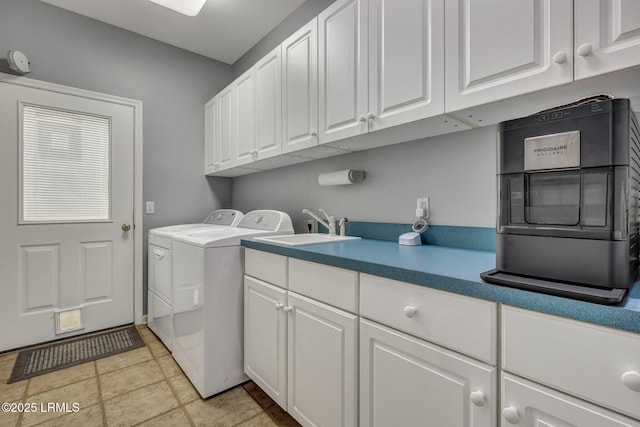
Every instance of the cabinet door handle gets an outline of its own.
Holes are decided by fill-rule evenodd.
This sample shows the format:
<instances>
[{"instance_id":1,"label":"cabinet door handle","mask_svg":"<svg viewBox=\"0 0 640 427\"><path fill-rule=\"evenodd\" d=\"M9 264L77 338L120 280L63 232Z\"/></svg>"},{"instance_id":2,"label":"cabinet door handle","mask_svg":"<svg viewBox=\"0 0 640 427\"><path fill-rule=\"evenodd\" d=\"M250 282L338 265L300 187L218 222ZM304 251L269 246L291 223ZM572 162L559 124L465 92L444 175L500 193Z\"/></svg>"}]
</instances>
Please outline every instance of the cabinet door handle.
<instances>
[{"instance_id":1,"label":"cabinet door handle","mask_svg":"<svg viewBox=\"0 0 640 427\"><path fill-rule=\"evenodd\" d=\"M623 374L621 378L624 385L631 390L636 392L640 392L640 372L636 371L628 371Z\"/></svg>"},{"instance_id":2,"label":"cabinet door handle","mask_svg":"<svg viewBox=\"0 0 640 427\"><path fill-rule=\"evenodd\" d=\"M284 308L283 306L283 310L286 314L287 313L293 310L293 306L285 306Z\"/></svg>"},{"instance_id":3,"label":"cabinet door handle","mask_svg":"<svg viewBox=\"0 0 640 427\"><path fill-rule=\"evenodd\" d=\"M317 136L317 132L315 131L311 131L310 135L313 137L316 137Z\"/></svg>"},{"instance_id":4,"label":"cabinet door handle","mask_svg":"<svg viewBox=\"0 0 640 427\"><path fill-rule=\"evenodd\" d=\"M566 62L568 57L567 53L563 51L558 51L553 57L553 62L557 63L558 64L562 64Z\"/></svg>"},{"instance_id":5,"label":"cabinet door handle","mask_svg":"<svg viewBox=\"0 0 640 427\"><path fill-rule=\"evenodd\" d=\"M585 57L593 53L593 47L590 43L586 43L581 45L580 45L577 50L577 54L580 56Z\"/></svg>"},{"instance_id":6,"label":"cabinet door handle","mask_svg":"<svg viewBox=\"0 0 640 427\"><path fill-rule=\"evenodd\" d=\"M516 424L518 423L520 418L517 409L513 407L508 407L503 409L502 414L503 418L509 423L512 424Z\"/></svg>"},{"instance_id":7,"label":"cabinet door handle","mask_svg":"<svg viewBox=\"0 0 640 427\"><path fill-rule=\"evenodd\" d=\"M409 318L414 318L417 313L417 308L413 306L406 306L403 311L404 315Z\"/></svg>"},{"instance_id":8,"label":"cabinet door handle","mask_svg":"<svg viewBox=\"0 0 640 427\"><path fill-rule=\"evenodd\" d=\"M284 305L279 303L276 303L275 305L275 309L278 310L280 310L284 308Z\"/></svg>"},{"instance_id":9,"label":"cabinet door handle","mask_svg":"<svg viewBox=\"0 0 640 427\"><path fill-rule=\"evenodd\" d=\"M481 407L485 404L486 400L486 397L483 391L476 391L471 393L470 394L470 399L475 406Z\"/></svg>"},{"instance_id":10,"label":"cabinet door handle","mask_svg":"<svg viewBox=\"0 0 640 427\"><path fill-rule=\"evenodd\" d=\"M160 260L165 257L165 252L163 251L157 250L159 249L154 249L153 252L155 256L158 260Z\"/></svg>"},{"instance_id":11,"label":"cabinet door handle","mask_svg":"<svg viewBox=\"0 0 640 427\"><path fill-rule=\"evenodd\" d=\"M367 119L369 120L373 120L375 118L375 114L373 112L369 112L367 115Z\"/></svg>"},{"instance_id":12,"label":"cabinet door handle","mask_svg":"<svg viewBox=\"0 0 640 427\"><path fill-rule=\"evenodd\" d=\"M365 115L360 115L359 120L359 121L364 123L364 121L365 123L367 119Z\"/></svg>"}]
</instances>

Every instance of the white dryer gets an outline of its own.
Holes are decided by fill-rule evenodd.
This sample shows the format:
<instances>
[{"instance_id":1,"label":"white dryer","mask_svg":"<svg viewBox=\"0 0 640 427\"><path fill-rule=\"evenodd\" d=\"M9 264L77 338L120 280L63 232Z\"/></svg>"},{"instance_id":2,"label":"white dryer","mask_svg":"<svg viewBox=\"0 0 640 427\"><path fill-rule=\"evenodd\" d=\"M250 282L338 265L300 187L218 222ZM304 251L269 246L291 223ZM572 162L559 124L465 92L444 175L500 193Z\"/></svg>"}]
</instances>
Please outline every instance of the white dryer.
<instances>
[{"instance_id":1,"label":"white dryer","mask_svg":"<svg viewBox=\"0 0 640 427\"><path fill-rule=\"evenodd\" d=\"M176 225L156 228L149 231L148 246L148 277L147 322L148 326L160 339L171 352L172 341L172 327L171 323L173 294L171 281L172 275L172 238L175 234L191 230L224 228L235 227L245 215L241 211L229 209L214 210L202 223Z\"/></svg>"},{"instance_id":2,"label":"white dryer","mask_svg":"<svg viewBox=\"0 0 640 427\"><path fill-rule=\"evenodd\" d=\"M244 249L240 244L241 240L257 236L294 233L290 216L283 212L266 210L248 212L236 228L213 230L197 230L176 234L173 239L173 275L174 309L173 324L174 338L172 355L199 393L204 398L228 389L248 380L243 370L243 295Z\"/></svg>"}]
</instances>

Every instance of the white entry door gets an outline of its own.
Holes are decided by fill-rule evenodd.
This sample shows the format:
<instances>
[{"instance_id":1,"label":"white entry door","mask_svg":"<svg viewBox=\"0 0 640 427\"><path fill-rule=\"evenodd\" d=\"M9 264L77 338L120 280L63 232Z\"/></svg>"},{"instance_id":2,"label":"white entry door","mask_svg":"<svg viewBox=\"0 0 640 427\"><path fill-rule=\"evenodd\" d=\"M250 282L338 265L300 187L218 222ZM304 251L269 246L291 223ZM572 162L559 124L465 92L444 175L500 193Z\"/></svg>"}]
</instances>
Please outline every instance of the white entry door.
<instances>
[{"instance_id":1,"label":"white entry door","mask_svg":"<svg viewBox=\"0 0 640 427\"><path fill-rule=\"evenodd\" d=\"M134 240L133 223L134 177L134 108L130 105L91 97L0 82L0 351L130 323L134 321Z\"/></svg>"}]
</instances>

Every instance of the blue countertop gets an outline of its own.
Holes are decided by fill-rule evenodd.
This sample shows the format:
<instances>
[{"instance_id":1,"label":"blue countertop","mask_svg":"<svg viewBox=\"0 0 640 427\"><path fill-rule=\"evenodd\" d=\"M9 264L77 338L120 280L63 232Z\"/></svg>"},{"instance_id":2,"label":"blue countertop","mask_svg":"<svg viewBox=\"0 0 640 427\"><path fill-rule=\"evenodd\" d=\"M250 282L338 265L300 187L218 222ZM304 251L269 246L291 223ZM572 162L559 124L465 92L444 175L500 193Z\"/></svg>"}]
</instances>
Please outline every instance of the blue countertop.
<instances>
[{"instance_id":1,"label":"blue countertop","mask_svg":"<svg viewBox=\"0 0 640 427\"><path fill-rule=\"evenodd\" d=\"M340 242L289 247L249 240L243 240L242 245L246 247L286 256L352 270L469 296L519 307L623 330L640 333L640 282L635 284L623 302L617 306L607 306L484 283L480 278L480 273L495 268L495 252L490 251L429 245L415 246L401 246L396 242L367 239Z\"/></svg>"}]
</instances>

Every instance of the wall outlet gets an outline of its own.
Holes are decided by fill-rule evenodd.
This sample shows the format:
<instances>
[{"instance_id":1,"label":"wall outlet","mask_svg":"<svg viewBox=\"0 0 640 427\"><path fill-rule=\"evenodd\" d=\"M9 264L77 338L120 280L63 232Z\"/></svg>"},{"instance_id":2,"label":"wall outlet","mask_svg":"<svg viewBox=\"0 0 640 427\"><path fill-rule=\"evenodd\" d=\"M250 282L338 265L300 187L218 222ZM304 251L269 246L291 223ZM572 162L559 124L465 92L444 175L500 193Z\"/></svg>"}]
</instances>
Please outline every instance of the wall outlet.
<instances>
[{"instance_id":1,"label":"wall outlet","mask_svg":"<svg viewBox=\"0 0 640 427\"><path fill-rule=\"evenodd\" d=\"M417 206L416 204L417 209L421 209L424 210L424 217L425 219L429 219L430 214L430 210L429 197L419 197L421 198L417 198Z\"/></svg>"},{"instance_id":2,"label":"wall outlet","mask_svg":"<svg viewBox=\"0 0 640 427\"><path fill-rule=\"evenodd\" d=\"M318 233L318 225L317 221L311 219L307 221L307 228L309 233Z\"/></svg>"},{"instance_id":3,"label":"wall outlet","mask_svg":"<svg viewBox=\"0 0 640 427\"><path fill-rule=\"evenodd\" d=\"M146 209L145 213L148 214L154 214L155 212L155 202L153 201L146 201Z\"/></svg>"}]
</instances>

